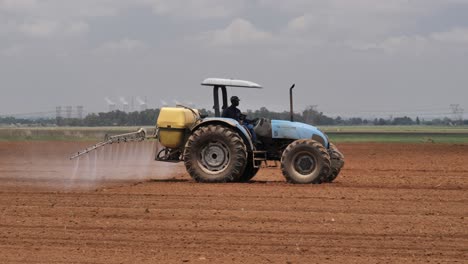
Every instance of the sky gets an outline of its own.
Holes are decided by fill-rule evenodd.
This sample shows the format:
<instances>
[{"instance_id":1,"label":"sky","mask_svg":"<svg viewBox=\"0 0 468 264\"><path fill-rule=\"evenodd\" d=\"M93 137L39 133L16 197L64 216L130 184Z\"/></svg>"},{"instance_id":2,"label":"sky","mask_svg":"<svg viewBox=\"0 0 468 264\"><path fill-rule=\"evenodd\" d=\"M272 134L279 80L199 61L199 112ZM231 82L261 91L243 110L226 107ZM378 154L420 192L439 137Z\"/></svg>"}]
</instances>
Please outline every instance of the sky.
<instances>
[{"instance_id":1,"label":"sky","mask_svg":"<svg viewBox=\"0 0 468 264\"><path fill-rule=\"evenodd\" d=\"M54 113L56 106L82 105L86 113L108 110L106 97L121 107L121 99L134 103L134 108L138 110L138 97L152 108L180 103L200 108L211 108L213 104L211 88L199 85L207 77L242 79L260 83L265 88L260 90L233 88L228 90L229 96L236 95L241 98L241 110L258 109L263 106L271 110L281 111L289 109L289 87L295 82L295 111L301 111L310 105L331 116L394 116L405 115L427 117L452 116L451 104L458 104L459 108L468 110L468 0L175 0L0 0L0 116L33 113Z\"/></svg>"}]
</instances>

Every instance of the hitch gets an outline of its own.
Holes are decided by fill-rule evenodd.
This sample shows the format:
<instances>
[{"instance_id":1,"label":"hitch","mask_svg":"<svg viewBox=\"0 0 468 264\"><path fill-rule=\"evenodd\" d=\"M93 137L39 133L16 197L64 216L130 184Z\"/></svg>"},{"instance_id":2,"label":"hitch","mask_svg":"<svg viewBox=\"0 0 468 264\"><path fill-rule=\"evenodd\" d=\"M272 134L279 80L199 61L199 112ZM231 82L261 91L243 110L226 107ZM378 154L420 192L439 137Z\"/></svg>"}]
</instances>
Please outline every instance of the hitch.
<instances>
[{"instance_id":1,"label":"hitch","mask_svg":"<svg viewBox=\"0 0 468 264\"><path fill-rule=\"evenodd\" d=\"M138 131L117 135L106 137L105 141L100 142L90 147L89 147L82 151L76 152L78 153L70 157L70 160L76 158L92 151L109 144L125 142L143 141L146 139L156 138L157 136L157 132L153 135L149 136L145 135L147 134L145 129L141 127Z\"/></svg>"}]
</instances>

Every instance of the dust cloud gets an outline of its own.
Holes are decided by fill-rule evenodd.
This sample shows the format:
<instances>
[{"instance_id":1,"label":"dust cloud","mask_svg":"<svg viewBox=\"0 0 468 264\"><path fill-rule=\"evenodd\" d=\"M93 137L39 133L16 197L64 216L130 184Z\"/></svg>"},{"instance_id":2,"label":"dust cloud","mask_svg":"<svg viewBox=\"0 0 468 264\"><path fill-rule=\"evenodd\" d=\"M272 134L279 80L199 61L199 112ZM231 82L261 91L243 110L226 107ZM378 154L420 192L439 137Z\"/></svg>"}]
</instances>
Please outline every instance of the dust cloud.
<instances>
[{"instance_id":1,"label":"dust cloud","mask_svg":"<svg viewBox=\"0 0 468 264\"><path fill-rule=\"evenodd\" d=\"M73 165L71 171L71 177L65 180L67 189L72 189L76 187L93 187L110 182L126 181L159 180L168 180L180 174L182 163L174 163L158 162L154 160L155 153L159 147L157 142L153 141L139 142L116 143L105 146L72 160Z\"/></svg>"},{"instance_id":2,"label":"dust cloud","mask_svg":"<svg viewBox=\"0 0 468 264\"><path fill-rule=\"evenodd\" d=\"M0 185L6 190L44 189L51 189L55 191L72 191L76 189L94 189L122 183L126 184L154 180L167 180L177 177L186 177L186 170L182 162L176 163L158 162L154 160L156 150L159 149L156 141L131 142L110 144L72 160L69 159L72 155L92 145L93 142L38 141L12 142L5 142L0 145Z\"/></svg>"}]
</instances>

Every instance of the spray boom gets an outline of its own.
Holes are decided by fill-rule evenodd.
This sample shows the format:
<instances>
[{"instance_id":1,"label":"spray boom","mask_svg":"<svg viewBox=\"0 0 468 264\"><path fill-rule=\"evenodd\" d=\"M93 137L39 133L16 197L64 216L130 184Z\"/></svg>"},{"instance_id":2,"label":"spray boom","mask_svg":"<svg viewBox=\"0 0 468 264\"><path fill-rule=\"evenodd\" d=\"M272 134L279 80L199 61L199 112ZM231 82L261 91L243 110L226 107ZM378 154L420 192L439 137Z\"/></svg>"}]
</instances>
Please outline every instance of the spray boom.
<instances>
[{"instance_id":1,"label":"spray boom","mask_svg":"<svg viewBox=\"0 0 468 264\"><path fill-rule=\"evenodd\" d=\"M145 129L141 127L138 131L134 132L117 135L108 137L105 141L100 142L82 151L80 151L76 154L70 157L70 159L73 159L90 152L106 145L110 144L123 142L142 141L146 139L153 138L157 137L156 136L156 135L149 136L145 135L147 134Z\"/></svg>"}]
</instances>

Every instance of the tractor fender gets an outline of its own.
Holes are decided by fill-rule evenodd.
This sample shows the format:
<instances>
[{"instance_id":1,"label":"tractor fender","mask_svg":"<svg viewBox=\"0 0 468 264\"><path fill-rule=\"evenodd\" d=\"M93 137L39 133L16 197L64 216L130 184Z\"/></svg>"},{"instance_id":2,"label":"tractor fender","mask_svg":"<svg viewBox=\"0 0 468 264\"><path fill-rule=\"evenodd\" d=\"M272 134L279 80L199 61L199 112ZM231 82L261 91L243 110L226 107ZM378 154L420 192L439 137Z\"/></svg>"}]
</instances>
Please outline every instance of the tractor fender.
<instances>
[{"instance_id":1,"label":"tractor fender","mask_svg":"<svg viewBox=\"0 0 468 264\"><path fill-rule=\"evenodd\" d=\"M283 120L272 120L272 137L279 139L290 139L294 140L301 139L312 139L322 144L325 148L329 149L329 142L328 138L321 130L314 126L307 124L299 122L294 122Z\"/></svg>"},{"instance_id":2,"label":"tractor fender","mask_svg":"<svg viewBox=\"0 0 468 264\"><path fill-rule=\"evenodd\" d=\"M249 133L244 126L243 126L237 121L233 119L229 118L213 117L203 119L200 123L198 123L191 129L191 133L197 129L202 126L206 126L211 124L218 125L222 125L233 128L241 137L246 145L249 151L252 151L254 148L252 141L252 140Z\"/></svg>"}]
</instances>

